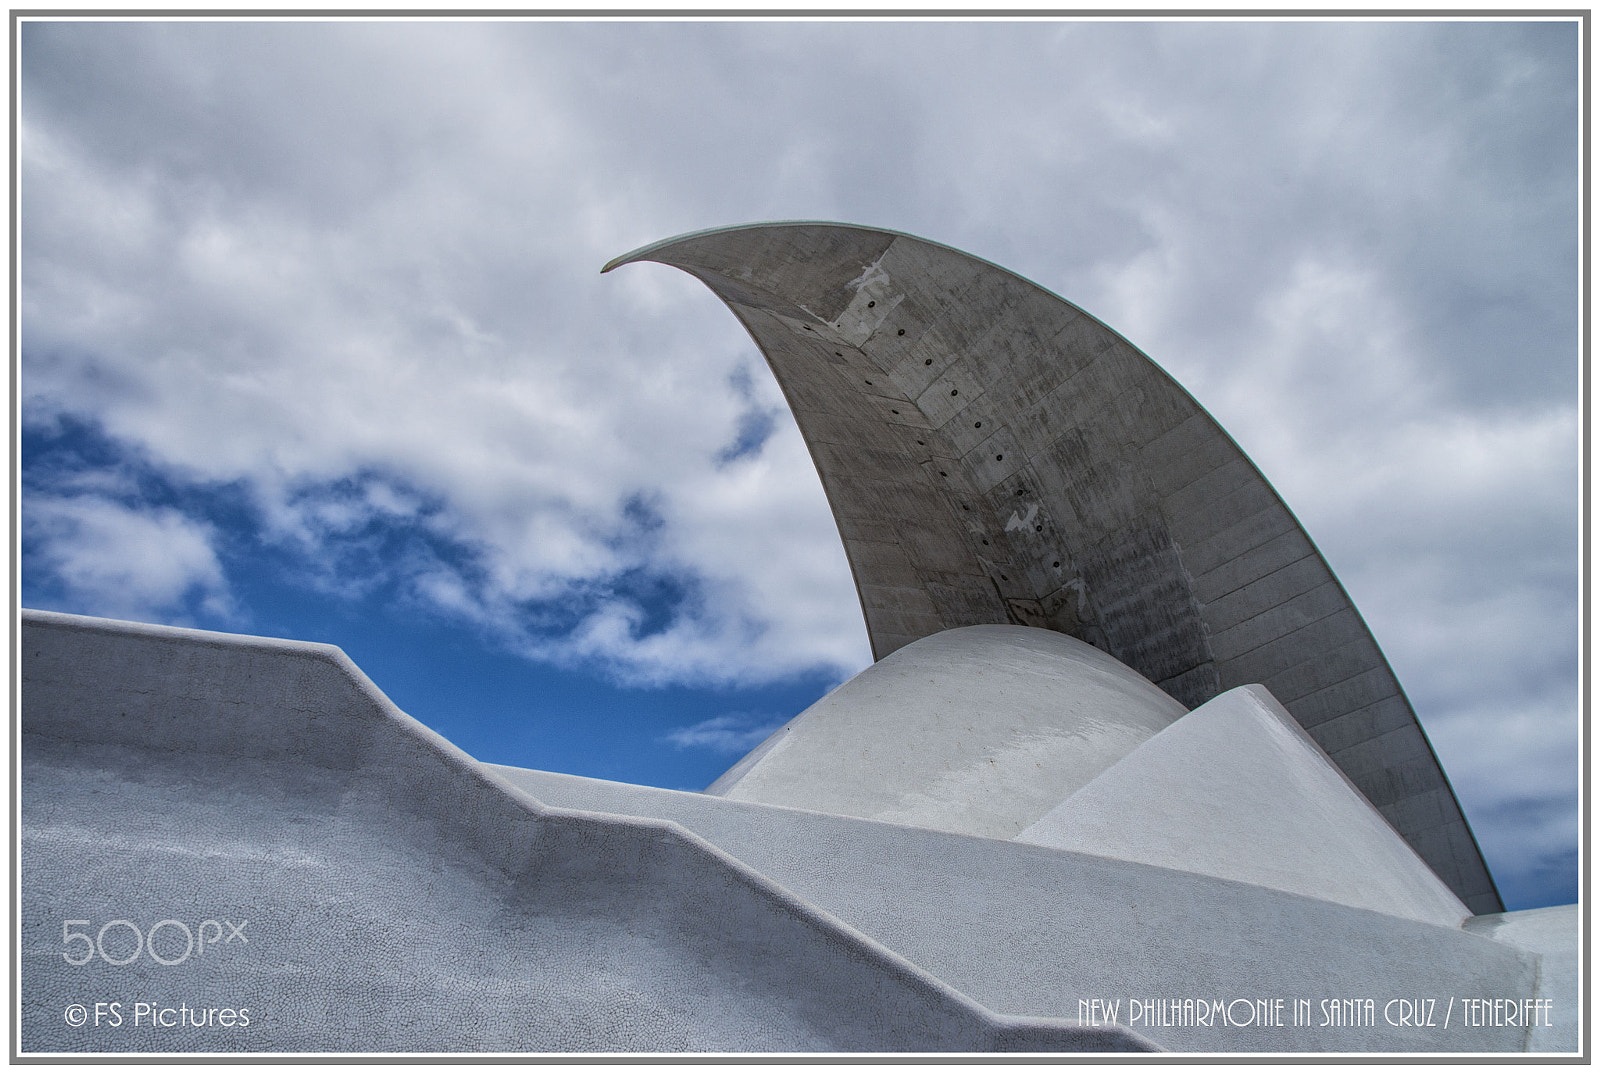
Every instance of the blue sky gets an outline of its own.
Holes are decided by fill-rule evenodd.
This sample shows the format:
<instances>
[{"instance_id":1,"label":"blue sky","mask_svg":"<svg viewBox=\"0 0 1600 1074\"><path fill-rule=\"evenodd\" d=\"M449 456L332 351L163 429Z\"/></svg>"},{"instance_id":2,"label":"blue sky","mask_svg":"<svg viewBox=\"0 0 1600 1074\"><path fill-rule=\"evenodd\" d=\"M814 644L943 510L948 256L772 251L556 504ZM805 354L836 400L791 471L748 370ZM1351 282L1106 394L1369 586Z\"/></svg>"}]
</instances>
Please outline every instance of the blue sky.
<instances>
[{"instance_id":1,"label":"blue sky","mask_svg":"<svg viewBox=\"0 0 1600 1074\"><path fill-rule=\"evenodd\" d=\"M21 44L22 601L27 606L338 643L404 708L481 759L671 787L703 787L764 735L870 659L847 565L807 452L754 345L701 285L660 265L598 274L616 254L683 231L768 219L833 219L900 229L967 250L1034 279L1112 324L1178 378L1232 433L1294 509L1356 600L1414 702L1511 906L1570 902L1577 894L1578 40L1574 23L355 22L27 22Z\"/></svg>"}]
</instances>

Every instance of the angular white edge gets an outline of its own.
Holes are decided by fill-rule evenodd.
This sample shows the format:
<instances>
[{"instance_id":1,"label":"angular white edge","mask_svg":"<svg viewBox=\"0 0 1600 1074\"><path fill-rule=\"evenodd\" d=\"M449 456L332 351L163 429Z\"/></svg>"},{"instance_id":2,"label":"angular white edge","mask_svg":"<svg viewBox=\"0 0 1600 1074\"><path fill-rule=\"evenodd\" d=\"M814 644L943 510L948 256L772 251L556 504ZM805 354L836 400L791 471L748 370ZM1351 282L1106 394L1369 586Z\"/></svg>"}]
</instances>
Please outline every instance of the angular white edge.
<instances>
[{"instance_id":1,"label":"angular white edge","mask_svg":"<svg viewBox=\"0 0 1600 1074\"><path fill-rule=\"evenodd\" d=\"M729 873L752 896L743 907L750 917L729 931L761 930L763 915L786 914L812 927L819 950L844 949L858 960L861 982L870 991L875 977L915 992L930 1015L957 1024L966 1021L983 1048L999 1051L1164 1050L1124 1026L1093 1026L1066 1019L994 1012L866 934L796 894L674 821L549 806L399 709L341 649L330 644L269 638L22 609L19 632L60 631L77 641L78 674L104 686L105 695L129 701L111 651L117 639L142 637L215 652L206 682L196 682L180 664L146 671L161 687L136 693L114 722L125 728L129 718L152 729L152 744L159 745L161 727L169 734L193 731L187 723L173 723L163 703L167 696L191 697L216 692L235 701L222 720L224 748L250 756L270 754L326 765L329 751L345 752L371 728L384 760L371 766L386 777L397 800L443 817L457 848L517 877L543 852L537 828L542 822L561 821L685 844L695 868ZM286 711L271 700L272 689L299 683L305 659L330 665L367 704L367 711L330 712L322 738L285 733ZM48 712L32 720L57 734L66 729L80 743L100 741L95 732L107 727L108 713L72 712L59 729ZM272 671L254 676L231 674L230 662L259 654L280 657Z\"/></svg>"},{"instance_id":2,"label":"angular white edge","mask_svg":"<svg viewBox=\"0 0 1600 1074\"><path fill-rule=\"evenodd\" d=\"M1264 687L1252 684L1224 692L1141 744L1015 837L1019 841L1231 879L1452 928L1472 914Z\"/></svg>"}]
</instances>

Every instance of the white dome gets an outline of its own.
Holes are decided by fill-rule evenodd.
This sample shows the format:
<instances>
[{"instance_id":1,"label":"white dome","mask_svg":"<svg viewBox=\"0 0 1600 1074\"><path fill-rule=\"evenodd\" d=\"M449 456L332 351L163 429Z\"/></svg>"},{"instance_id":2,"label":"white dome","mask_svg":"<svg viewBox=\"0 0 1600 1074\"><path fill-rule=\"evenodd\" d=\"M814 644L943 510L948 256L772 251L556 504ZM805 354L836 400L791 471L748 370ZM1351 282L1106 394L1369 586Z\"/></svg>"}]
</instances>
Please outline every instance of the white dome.
<instances>
[{"instance_id":1,"label":"white dome","mask_svg":"<svg viewBox=\"0 0 1600 1074\"><path fill-rule=\"evenodd\" d=\"M1075 638L1039 628L991 625L945 630L900 648L831 692L774 734L707 790L733 799L802 808L996 838L1012 838L1084 784L1186 712L1185 707L1118 660Z\"/></svg>"}]
</instances>

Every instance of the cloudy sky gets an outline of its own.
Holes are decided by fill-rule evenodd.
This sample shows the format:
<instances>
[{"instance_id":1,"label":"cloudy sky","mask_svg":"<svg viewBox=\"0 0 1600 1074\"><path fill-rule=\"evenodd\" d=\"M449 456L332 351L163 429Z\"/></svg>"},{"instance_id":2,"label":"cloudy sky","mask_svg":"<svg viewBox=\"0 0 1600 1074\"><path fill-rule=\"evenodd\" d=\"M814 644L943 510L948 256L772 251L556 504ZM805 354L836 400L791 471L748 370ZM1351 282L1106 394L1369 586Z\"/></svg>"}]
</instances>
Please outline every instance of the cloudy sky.
<instances>
[{"instance_id":1,"label":"cloudy sky","mask_svg":"<svg viewBox=\"0 0 1600 1074\"><path fill-rule=\"evenodd\" d=\"M849 571L815 473L759 352L700 284L661 265L598 273L616 254L684 231L761 220L834 219L898 229L959 247L1021 273L1100 316L1163 365L1228 428L1298 514L1369 621L1431 736L1511 907L1573 901L1577 874L1578 36L1573 22L579 22L24 23L21 42L22 595L25 606L338 643L404 708L484 760L674 787L703 787L765 733L870 660Z\"/></svg>"}]
</instances>

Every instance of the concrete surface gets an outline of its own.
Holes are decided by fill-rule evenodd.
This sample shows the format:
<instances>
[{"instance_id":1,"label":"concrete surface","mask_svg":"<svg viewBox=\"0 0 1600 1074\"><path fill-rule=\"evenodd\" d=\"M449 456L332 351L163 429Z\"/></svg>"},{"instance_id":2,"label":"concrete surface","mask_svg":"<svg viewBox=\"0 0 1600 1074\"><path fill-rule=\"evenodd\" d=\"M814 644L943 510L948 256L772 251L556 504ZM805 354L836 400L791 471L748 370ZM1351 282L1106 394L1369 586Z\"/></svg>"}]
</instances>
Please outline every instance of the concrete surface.
<instances>
[{"instance_id":1,"label":"concrete surface","mask_svg":"<svg viewBox=\"0 0 1600 1074\"><path fill-rule=\"evenodd\" d=\"M1529 1025L1523 1048L1536 1052L1575 1052L1580 1049L1581 1012L1586 1010L1587 990L1581 983L1582 916L1578 904L1479 916L1463 924L1465 930L1539 955L1540 962L1536 996L1550 1000L1553 1013L1550 1026L1539 1020ZM1490 995L1486 999L1506 998Z\"/></svg>"},{"instance_id":2,"label":"concrete surface","mask_svg":"<svg viewBox=\"0 0 1600 1074\"><path fill-rule=\"evenodd\" d=\"M1475 914L1504 908L1452 791L1403 692L1364 623L1311 541L1262 475L1204 410L1154 363L1096 318L1025 279L960 251L900 233L841 224L783 223L726 228L668 239L615 259L605 270L643 259L675 266L703 280L748 329L776 375L816 463L850 561L876 659L946 628L1005 623L1044 627L1083 639L1111 654L1191 708L1235 686L1261 682L1273 693Z\"/></svg>"},{"instance_id":3,"label":"concrete surface","mask_svg":"<svg viewBox=\"0 0 1600 1074\"><path fill-rule=\"evenodd\" d=\"M1137 1031L1172 1051L1340 1051L1517 1050L1524 1036L1522 1027L1462 1028L1458 1014L1448 1029L1442 1024L1450 998L1474 987L1532 997L1536 972L1525 956L1513 965L1501 951L1461 943L1463 932L1242 883L1037 846L557 774L490 766L548 803L612 813L669 818L994 1010L1072 1015L1080 1002L1120 998L1125 1022L1128 999L1251 997L1305 998L1311 1002L1310 1025L1254 1026L1137 1025ZM1421 1029L1386 1024L1381 1009L1389 1000L1409 996L1437 999L1435 1025ZM1374 1026L1325 1024L1324 999L1374 998L1377 1012Z\"/></svg>"},{"instance_id":4,"label":"concrete surface","mask_svg":"<svg viewBox=\"0 0 1600 1074\"><path fill-rule=\"evenodd\" d=\"M1132 670L1082 641L1051 631L1019 626L979 626L940 632L901 648L853 677L778 730L707 790L728 797L998 838L1012 838L1062 800L1186 711L1183 706Z\"/></svg>"},{"instance_id":5,"label":"concrete surface","mask_svg":"<svg viewBox=\"0 0 1600 1074\"><path fill-rule=\"evenodd\" d=\"M543 807L396 709L337 648L25 611L21 809L21 1048L23 1052L542 1051L1049 1051L1146 1046L1129 1030L997 1015L671 822ZM140 1003L173 1025L137 1024ZM185 936L222 937L195 955ZM143 933L159 937L154 956L134 942Z\"/></svg>"},{"instance_id":6,"label":"concrete surface","mask_svg":"<svg viewBox=\"0 0 1600 1074\"><path fill-rule=\"evenodd\" d=\"M1523 1025L1393 1025L1385 1003L1538 995L1540 953L1490 938L1242 883L1066 851L720 798L480 765L394 708L337 648L25 611L22 626L20 1042L24 1053L192 1051L965 1051L1164 1047L1192 1051L1511 1051L1531 1042ZM1160 1002L1187 999L1230 1004L1232 1019L1189 1025ZM210 920L245 935L185 957L181 927L205 938ZM140 1002L176 1022L202 1010L204 1025L133 1025ZM1116 1025L1075 1023L1100 1000L1119 1004ZM161 938L157 960L132 948L131 927ZM1255 1023L1280 998L1285 1026ZM99 938L100 952L73 966L89 939ZM1307 1025L1292 1025L1296 999L1306 1001ZM70 1024L74 1003L99 1026Z\"/></svg>"},{"instance_id":7,"label":"concrete surface","mask_svg":"<svg viewBox=\"0 0 1600 1074\"><path fill-rule=\"evenodd\" d=\"M1472 915L1262 686L1247 686L1228 691L1190 712L1122 758L1021 833L1017 840L1228 878L1453 928Z\"/></svg>"}]
</instances>

